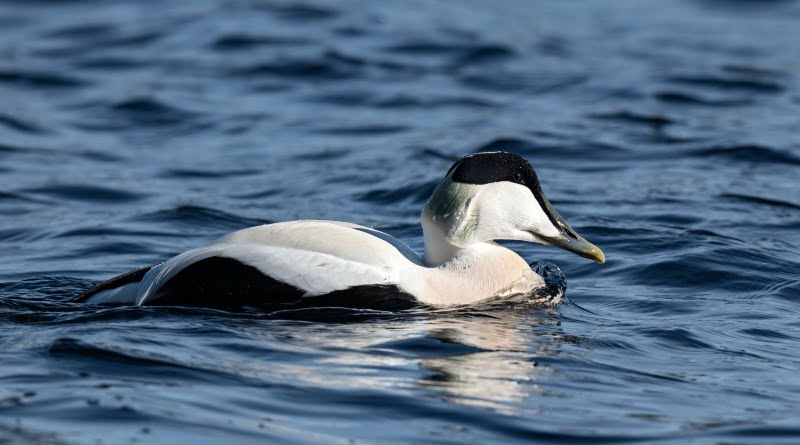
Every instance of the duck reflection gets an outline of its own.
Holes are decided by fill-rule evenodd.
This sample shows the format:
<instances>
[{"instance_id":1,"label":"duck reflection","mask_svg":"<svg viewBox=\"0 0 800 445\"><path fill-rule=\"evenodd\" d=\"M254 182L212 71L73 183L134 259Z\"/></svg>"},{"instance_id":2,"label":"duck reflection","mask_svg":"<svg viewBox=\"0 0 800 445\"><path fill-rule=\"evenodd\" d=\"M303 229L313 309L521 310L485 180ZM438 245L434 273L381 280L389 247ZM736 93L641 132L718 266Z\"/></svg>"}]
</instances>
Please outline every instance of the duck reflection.
<instances>
[{"instance_id":1,"label":"duck reflection","mask_svg":"<svg viewBox=\"0 0 800 445\"><path fill-rule=\"evenodd\" d=\"M473 348L475 352L422 358L419 366L427 372L416 382L426 389L438 391L445 400L454 403L483 407L506 413L514 412L516 404L533 393L541 392L537 382L552 371L536 362L537 357L557 354L560 342L556 340L560 329L557 321L546 312L534 313L528 312L506 311L468 318L459 316L442 320L427 333L428 338Z\"/></svg>"},{"instance_id":2,"label":"duck reflection","mask_svg":"<svg viewBox=\"0 0 800 445\"><path fill-rule=\"evenodd\" d=\"M532 395L545 392L537 385L553 371L537 361L543 357L551 358L560 354L562 345L571 339L563 333L554 309L539 308L511 307L463 310L421 311L417 313L406 313L401 317L381 318L371 321L336 325L320 324L304 324L300 330L292 323L286 323L287 336L278 338L274 329L268 331L258 330L269 342L270 360L262 360L260 352L253 361L236 363L236 374L256 374L271 380L282 379L293 385L303 382L314 387L331 388L339 392L377 390L413 396L431 396L449 403L488 408L505 414L518 413L520 409L531 410L532 405L523 402ZM297 362L298 353L306 358Z\"/></svg>"}]
</instances>

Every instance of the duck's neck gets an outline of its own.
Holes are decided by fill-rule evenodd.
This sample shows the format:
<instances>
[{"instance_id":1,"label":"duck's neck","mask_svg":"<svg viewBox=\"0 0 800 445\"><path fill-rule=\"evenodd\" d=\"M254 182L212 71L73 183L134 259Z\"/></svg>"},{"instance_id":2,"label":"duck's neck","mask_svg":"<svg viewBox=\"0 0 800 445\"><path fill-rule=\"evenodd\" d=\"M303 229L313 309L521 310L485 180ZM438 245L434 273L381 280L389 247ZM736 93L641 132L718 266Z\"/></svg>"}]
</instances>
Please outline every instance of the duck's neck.
<instances>
[{"instance_id":1,"label":"duck's neck","mask_svg":"<svg viewBox=\"0 0 800 445\"><path fill-rule=\"evenodd\" d=\"M543 283L542 279L530 269L526 261L513 251L491 241L473 243L461 248L450 242L443 231L429 219L423 216L422 221L425 245L424 265L428 267L422 289L416 292L427 303L440 305L467 304L507 293L527 292Z\"/></svg>"},{"instance_id":2,"label":"duck's neck","mask_svg":"<svg viewBox=\"0 0 800 445\"><path fill-rule=\"evenodd\" d=\"M423 230L425 250L424 253L424 264L429 267L437 267L458 256L463 249L450 242L441 228L436 225L427 214L423 214L421 221Z\"/></svg>"}]
</instances>

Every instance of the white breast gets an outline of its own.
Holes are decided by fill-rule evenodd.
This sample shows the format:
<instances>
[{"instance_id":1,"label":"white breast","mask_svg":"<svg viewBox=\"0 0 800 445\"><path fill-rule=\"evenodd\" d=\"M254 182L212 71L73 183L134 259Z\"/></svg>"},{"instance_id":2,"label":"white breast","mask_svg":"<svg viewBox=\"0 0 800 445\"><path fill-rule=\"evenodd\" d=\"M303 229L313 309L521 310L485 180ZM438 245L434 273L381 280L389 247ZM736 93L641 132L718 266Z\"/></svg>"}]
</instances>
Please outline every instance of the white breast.
<instances>
[{"instance_id":1,"label":"white breast","mask_svg":"<svg viewBox=\"0 0 800 445\"><path fill-rule=\"evenodd\" d=\"M403 286L420 301L435 305L448 305L471 304L487 298L530 294L536 289L544 286L544 279L533 271L523 258L512 251L493 242L475 244L460 250L456 256L439 266L417 270L414 277L403 281Z\"/></svg>"}]
</instances>

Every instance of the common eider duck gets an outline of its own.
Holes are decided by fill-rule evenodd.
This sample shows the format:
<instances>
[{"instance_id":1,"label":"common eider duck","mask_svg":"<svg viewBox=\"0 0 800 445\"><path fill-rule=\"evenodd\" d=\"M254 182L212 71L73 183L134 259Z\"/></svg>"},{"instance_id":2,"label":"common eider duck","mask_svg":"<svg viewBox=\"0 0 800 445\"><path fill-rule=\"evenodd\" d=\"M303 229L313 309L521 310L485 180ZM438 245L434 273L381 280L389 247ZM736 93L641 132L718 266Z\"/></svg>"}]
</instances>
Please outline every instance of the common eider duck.
<instances>
[{"instance_id":1,"label":"common eider duck","mask_svg":"<svg viewBox=\"0 0 800 445\"><path fill-rule=\"evenodd\" d=\"M345 222L317 220L305 220L274 223L239 230L201 247L180 254L164 262L127 273L88 289L80 297L81 301L99 304L169 305L226 308L244 306L349 306L353 298L367 304L390 296L433 306L465 305L510 295L530 294L546 284L520 255L495 241L512 240L556 246L600 263L605 263L605 253L575 232L556 211L545 196L533 167L521 156L505 152L484 152L463 157L451 167L422 210L421 220L424 236L424 254L420 256L400 240L372 228Z\"/></svg>"}]
</instances>

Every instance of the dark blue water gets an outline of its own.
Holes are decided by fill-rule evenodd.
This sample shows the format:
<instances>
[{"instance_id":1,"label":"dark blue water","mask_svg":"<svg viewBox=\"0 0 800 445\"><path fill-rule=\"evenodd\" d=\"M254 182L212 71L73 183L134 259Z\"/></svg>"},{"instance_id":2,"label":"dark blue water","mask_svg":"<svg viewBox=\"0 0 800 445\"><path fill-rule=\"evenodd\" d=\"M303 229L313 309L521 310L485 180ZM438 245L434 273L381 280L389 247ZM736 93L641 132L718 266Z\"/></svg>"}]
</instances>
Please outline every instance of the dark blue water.
<instances>
[{"instance_id":1,"label":"dark blue water","mask_svg":"<svg viewBox=\"0 0 800 445\"><path fill-rule=\"evenodd\" d=\"M756 0L423 2L119 1L15 0L0 5L0 443L616 443L800 443L800 1ZM329 310L264 315L161 308L106 308L69 303L75 294L100 280L159 261L237 229L266 222L308 218L343 220L377 227L421 249L420 208L454 159L475 151L498 149L518 152L534 163L550 201L580 234L603 248L609 261L604 267L552 247L512 244L528 260L559 264L568 280L567 302L553 309L510 307L388 313Z\"/></svg>"}]
</instances>

